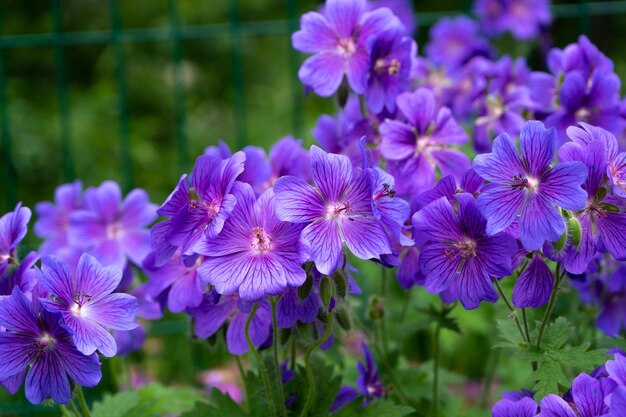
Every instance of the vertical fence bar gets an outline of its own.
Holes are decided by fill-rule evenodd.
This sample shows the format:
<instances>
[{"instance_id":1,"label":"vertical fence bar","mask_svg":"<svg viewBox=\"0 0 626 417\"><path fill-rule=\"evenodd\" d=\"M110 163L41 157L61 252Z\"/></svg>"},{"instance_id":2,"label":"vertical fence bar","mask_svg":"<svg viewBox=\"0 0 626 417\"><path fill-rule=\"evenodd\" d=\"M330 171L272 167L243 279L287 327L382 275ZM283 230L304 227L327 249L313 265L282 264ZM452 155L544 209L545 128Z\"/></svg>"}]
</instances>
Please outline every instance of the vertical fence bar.
<instances>
[{"instance_id":1,"label":"vertical fence bar","mask_svg":"<svg viewBox=\"0 0 626 417\"><path fill-rule=\"evenodd\" d=\"M61 158L63 181L68 182L73 181L75 174L75 170L73 158L69 107L65 71L65 56L63 43L61 38L63 22L62 10L60 0L52 0L52 21L55 38L54 43L55 79L57 94L57 99L59 110L59 119L61 151Z\"/></svg>"},{"instance_id":2,"label":"vertical fence bar","mask_svg":"<svg viewBox=\"0 0 626 417\"><path fill-rule=\"evenodd\" d=\"M17 178L12 158L12 150L10 126L8 110L8 98L6 74L4 64L4 49L2 44L3 28L3 15L1 6L0 9L0 110L1 126L2 174L2 180L4 185L5 203L5 207L7 211L13 208L17 200L16 188Z\"/></svg>"},{"instance_id":3,"label":"vertical fence bar","mask_svg":"<svg viewBox=\"0 0 626 417\"><path fill-rule=\"evenodd\" d=\"M237 149L243 148L247 142L247 135L244 82L243 63L243 42L240 23L240 16L238 0L230 0L229 6L231 54L232 72L232 77L233 107L235 124L236 140L236 145Z\"/></svg>"},{"instance_id":4,"label":"vertical fence bar","mask_svg":"<svg viewBox=\"0 0 626 417\"><path fill-rule=\"evenodd\" d=\"M580 28L581 34L589 35L591 28L591 23L590 8L588 0L579 0L579 6Z\"/></svg>"},{"instance_id":5,"label":"vertical fence bar","mask_svg":"<svg viewBox=\"0 0 626 417\"><path fill-rule=\"evenodd\" d=\"M188 161L188 149L185 126L186 122L186 117L185 94L182 77L181 67L182 59L182 49L180 27L180 19L177 0L168 0L168 11L170 23L170 33L171 49L173 64L173 96L175 111L175 134L178 156L179 171L184 173L187 169Z\"/></svg>"},{"instance_id":6,"label":"vertical fence bar","mask_svg":"<svg viewBox=\"0 0 626 417\"><path fill-rule=\"evenodd\" d=\"M287 12L287 30L288 34L287 39L289 55L288 54L290 74L289 74L292 105L292 116L293 130L295 137L301 138L303 131L302 123L303 107L303 89L297 76L299 65L298 53L293 47L291 41L291 34L298 29L298 9L297 0L285 0Z\"/></svg>"},{"instance_id":7,"label":"vertical fence bar","mask_svg":"<svg viewBox=\"0 0 626 417\"><path fill-rule=\"evenodd\" d=\"M132 147L130 135L130 128L128 114L128 85L126 75L126 68L124 50L124 45L120 38L120 34L122 27L122 18L119 0L110 0L109 3L111 27L111 40L115 64L115 74L117 82L118 94L118 113L119 135L120 159L123 176L123 187L127 193L134 186L132 160Z\"/></svg>"}]
</instances>

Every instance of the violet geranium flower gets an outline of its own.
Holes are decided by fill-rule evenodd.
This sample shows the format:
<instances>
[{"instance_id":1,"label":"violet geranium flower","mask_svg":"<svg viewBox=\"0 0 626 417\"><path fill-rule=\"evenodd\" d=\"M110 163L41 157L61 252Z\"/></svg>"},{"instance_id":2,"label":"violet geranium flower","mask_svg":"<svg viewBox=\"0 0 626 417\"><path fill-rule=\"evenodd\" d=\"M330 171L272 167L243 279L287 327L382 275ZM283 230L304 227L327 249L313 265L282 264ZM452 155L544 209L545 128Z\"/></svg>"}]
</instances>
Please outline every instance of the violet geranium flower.
<instances>
[{"instance_id":1,"label":"violet geranium flower","mask_svg":"<svg viewBox=\"0 0 626 417\"><path fill-rule=\"evenodd\" d=\"M238 202L219 236L213 239L206 239L197 246L198 253L205 256L205 261L198 267L198 274L202 281L213 285L219 294L226 295L236 293L245 301L254 301L266 295L278 295L288 286L297 287L303 284L307 276L301 265L309 259L308 247L301 239L302 225L280 221L276 216L276 200L271 189L264 192L257 200L250 185L237 182L232 190Z\"/></svg>"},{"instance_id":2,"label":"violet geranium flower","mask_svg":"<svg viewBox=\"0 0 626 417\"><path fill-rule=\"evenodd\" d=\"M492 417L535 417L537 414L537 404L531 397L523 397L518 400L504 399L496 403L493 408Z\"/></svg>"},{"instance_id":3,"label":"violet geranium flower","mask_svg":"<svg viewBox=\"0 0 626 417\"><path fill-rule=\"evenodd\" d=\"M31 216L31 212L29 208L21 206L19 202L14 211L7 213L0 218L0 276L3 272L9 263L15 256L15 251L17 246L27 233L27 226Z\"/></svg>"},{"instance_id":4,"label":"violet geranium flower","mask_svg":"<svg viewBox=\"0 0 626 417\"><path fill-rule=\"evenodd\" d=\"M457 149L450 148L449 145L462 145L468 141L468 136L453 117L450 110L446 107L438 108L433 93L425 88L419 88L414 92L400 94L397 99L398 109L407 121L393 120L387 120L379 126L382 139L380 150L385 159L398 162L401 167L399 172L392 171L396 177L396 181L413 185L402 187L421 192L425 191L433 187L435 183L435 168L439 167L443 175L453 174L459 180L470 167L468 157Z\"/></svg>"},{"instance_id":5,"label":"violet geranium flower","mask_svg":"<svg viewBox=\"0 0 626 417\"><path fill-rule=\"evenodd\" d=\"M97 355L93 354L86 356L79 352L72 342L72 335L59 324L59 315L40 309L32 304L16 286L11 296L0 297L0 327L4 327L7 331L0 331L0 379L10 392L16 392L26 375L25 391L26 397L32 404L40 404L48 397L60 404L68 403L72 398L68 376L79 385L93 387L98 384L102 376Z\"/></svg>"},{"instance_id":6,"label":"violet geranium flower","mask_svg":"<svg viewBox=\"0 0 626 417\"><path fill-rule=\"evenodd\" d=\"M355 170L348 158L342 155L328 154L316 146L311 146L311 171L315 188L300 178L289 176L281 177L274 186L277 202L276 214L280 220L296 223L308 223L301 234L304 240L310 244L312 259L321 273L329 275L339 266L342 255L342 246L344 241L353 254L362 259L379 259L381 254L390 254L392 251L389 239L380 221L375 215L372 205L373 185L373 176L370 169Z\"/></svg>"},{"instance_id":7,"label":"violet geranium flower","mask_svg":"<svg viewBox=\"0 0 626 417\"><path fill-rule=\"evenodd\" d=\"M521 158L517 152L514 141L506 134L500 134L493 143L493 152L476 156L473 166L477 174L492 184L477 197L477 207L487 220L487 234L493 235L503 231L518 219L520 240L527 250L538 250L546 240L557 241L565 231L564 221L559 213L558 207L568 210L579 210L584 208L587 200L587 193L580 187L587 175L587 170L584 164L576 161L559 163L551 167L555 146L556 133L554 129L546 130L541 122L529 121L524 124L520 137Z\"/></svg>"},{"instance_id":8,"label":"violet geranium flower","mask_svg":"<svg viewBox=\"0 0 626 417\"><path fill-rule=\"evenodd\" d=\"M69 241L72 246L83 249L97 258L103 265L115 265L120 268L124 268L127 263L127 258L139 266L150 250L150 233L146 227L156 219L156 206L150 203L148 195L144 190L138 189L133 190L122 200L121 190L118 184L112 181L105 181L99 187L88 189L84 195L84 209L73 212L69 219Z\"/></svg>"},{"instance_id":9,"label":"violet geranium flower","mask_svg":"<svg viewBox=\"0 0 626 417\"><path fill-rule=\"evenodd\" d=\"M74 277L68 265L54 257L44 257L38 275L39 280L50 292L50 297L41 301L44 307L52 312L61 314L63 327L71 330L76 348L87 356L98 350L107 358L116 355L117 347L115 341L107 329L122 330L131 330L139 326L134 321L138 306L137 298L123 293L113 293L122 278L122 271L114 266L104 267L92 256L85 254L80 259Z\"/></svg>"},{"instance_id":10,"label":"violet geranium flower","mask_svg":"<svg viewBox=\"0 0 626 417\"><path fill-rule=\"evenodd\" d=\"M434 293L441 293L452 285L456 288L457 296L464 308L471 309L478 307L481 301L495 302L498 298L491 279L505 277L511 273L512 258L517 249L514 237L503 231L489 237L486 233L486 221L477 209L475 200L470 194L462 193L455 196L459 204L458 216L448 200L444 196L413 215L414 235L421 235L424 242L420 256L420 270L426 277L425 289Z\"/></svg>"},{"instance_id":11,"label":"violet geranium flower","mask_svg":"<svg viewBox=\"0 0 626 417\"><path fill-rule=\"evenodd\" d=\"M474 10L480 21L481 29L489 35L499 35L508 31L518 40L525 40L535 38L540 32L541 28L548 25L551 21L550 4L549 0L477 0L474 4Z\"/></svg>"},{"instance_id":12,"label":"violet geranium flower","mask_svg":"<svg viewBox=\"0 0 626 417\"><path fill-rule=\"evenodd\" d=\"M387 8L381 8L366 12L366 0L326 0L324 14L310 12L303 15L301 19L301 29L293 34L292 42L295 49L302 52L315 54L305 61L299 71L298 76L305 85L310 87L319 95L325 97L331 96L339 87L345 74L352 90L358 94L363 94L366 90L369 61L367 42L371 37L376 36L388 30L404 29L397 17Z\"/></svg>"},{"instance_id":13,"label":"violet geranium flower","mask_svg":"<svg viewBox=\"0 0 626 417\"><path fill-rule=\"evenodd\" d=\"M541 400L541 415L547 417L565 417L588 416L603 416L609 412L609 408L604 399L611 394L616 388L616 383L609 378L594 378L584 373L574 379L572 387L573 404L570 404L561 397L554 394L549 394Z\"/></svg>"},{"instance_id":14,"label":"violet geranium flower","mask_svg":"<svg viewBox=\"0 0 626 417\"><path fill-rule=\"evenodd\" d=\"M359 375L356 382L356 389L350 386L342 386L330 410L331 413L335 412L345 405L363 396L362 406L367 406L373 399L382 397L385 392L385 388L379 376L378 369L373 359L371 352L365 343L361 343L361 347L365 361L360 361L356 364Z\"/></svg>"}]
</instances>

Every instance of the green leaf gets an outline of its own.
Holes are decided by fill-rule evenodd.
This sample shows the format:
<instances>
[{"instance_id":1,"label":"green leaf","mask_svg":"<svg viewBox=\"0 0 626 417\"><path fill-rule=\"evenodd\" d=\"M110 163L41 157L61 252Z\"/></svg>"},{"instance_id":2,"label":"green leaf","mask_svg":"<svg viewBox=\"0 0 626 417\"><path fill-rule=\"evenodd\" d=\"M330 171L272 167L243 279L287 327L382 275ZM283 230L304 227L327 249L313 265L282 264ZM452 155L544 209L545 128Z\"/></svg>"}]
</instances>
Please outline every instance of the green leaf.
<instances>
[{"instance_id":1,"label":"green leaf","mask_svg":"<svg viewBox=\"0 0 626 417\"><path fill-rule=\"evenodd\" d=\"M210 404L199 402L196 403L193 409L182 414L181 417L203 417L218 416L241 417L249 417L249 414L244 411L240 406L231 399L229 395L223 393L218 390L213 389L211 393L211 402Z\"/></svg>"},{"instance_id":2,"label":"green leaf","mask_svg":"<svg viewBox=\"0 0 626 417\"><path fill-rule=\"evenodd\" d=\"M564 374L559 363L557 361L548 359L543 361L532 375L532 376L537 382L534 387L535 395L535 399L539 401L548 394L559 392L558 383L566 384L570 381Z\"/></svg>"},{"instance_id":3,"label":"green leaf","mask_svg":"<svg viewBox=\"0 0 626 417\"><path fill-rule=\"evenodd\" d=\"M132 391L121 392L114 395L106 394L102 400L94 403L92 409L92 417L118 417L127 416L131 410L139 404L140 398L136 392Z\"/></svg>"},{"instance_id":4,"label":"green leaf","mask_svg":"<svg viewBox=\"0 0 626 417\"><path fill-rule=\"evenodd\" d=\"M571 335L574 331L574 326L563 316L557 318L554 322L548 324L542 344L542 348L555 349L559 349L565 345Z\"/></svg>"},{"instance_id":5,"label":"green leaf","mask_svg":"<svg viewBox=\"0 0 626 417\"><path fill-rule=\"evenodd\" d=\"M328 365L321 355L314 355L311 361L311 365L313 372L315 381L316 395L309 414L312 416L326 416L335 399L341 384L341 378L334 375L334 371L333 366ZM308 392L309 386L306 375L305 368L301 366L297 370L293 384L293 390L296 396L296 411L294 415L300 414L308 396Z\"/></svg>"},{"instance_id":6,"label":"green leaf","mask_svg":"<svg viewBox=\"0 0 626 417\"><path fill-rule=\"evenodd\" d=\"M411 407L396 404L390 401L384 401L382 400L376 401L363 408L361 406L361 401L356 400L352 403L345 406L332 416L337 417L406 417L414 411Z\"/></svg>"},{"instance_id":7,"label":"green leaf","mask_svg":"<svg viewBox=\"0 0 626 417\"><path fill-rule=\"evenodd\" d=\"M518 349L522 345L526 345L525 341L523 340L515 323L513 320L497 320L496 325L500 339L500 341L493 347L509 348Z\"/></svg>"}]
</instances>

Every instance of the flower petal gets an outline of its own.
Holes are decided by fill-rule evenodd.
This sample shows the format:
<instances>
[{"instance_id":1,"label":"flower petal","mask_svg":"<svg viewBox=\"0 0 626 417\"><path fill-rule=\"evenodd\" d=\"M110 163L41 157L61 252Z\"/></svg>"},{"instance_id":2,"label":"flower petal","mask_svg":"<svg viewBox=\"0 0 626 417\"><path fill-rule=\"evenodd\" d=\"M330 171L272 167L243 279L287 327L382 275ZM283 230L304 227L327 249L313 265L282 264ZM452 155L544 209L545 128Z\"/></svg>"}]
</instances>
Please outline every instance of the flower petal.
<instances>
[{"instance_id":1,"label":"flower petal","mask_svg":"<svg viewBox=\"0 0 626 417\"><path fill-rule=\"evenodd\" d=\"M520 136L520 147L522 158L522 162L526 173L535 178L541 176L549 166L552 161L554 155L556 136L555 128L545 129L543 123L536 121L529 121L523 124Z\"/></svg>"},{"instance_id":2,"label":"flower petal","mask_svg":"<svg viewBox=\"0 0 626 417\"><path fill-rule=\"evenodd\" d=\"M541 256L537 255L530 261L530 264L519 277L514 286L512 297L513 304L518 308L537 308L542 306L547 303L551 293L554 282L554 278L550 270Z\"/></svg>"},{"instance_id":3,"label":"flower petal","mask_svg":"<svg viewBox=\"0 0 626 417\"><path fill-rule=\"evenodd\" d=\"M588 198L587 193L581 186L587 177L587 167L581 162L574 161L559 163L541 177L539 187L539 192L543 194L548 200L560 207L570 210L580 210L584 208Z\"/></svg>"},{"instance_id":4,"label":"flower petal","mask_svg":"<svg viewBox=\"0 0 626 417\"><path fill-rule=\"evenodd\" d=\"M336 269L339 264L342 252L342 242L337 225L333 219L327 219L315 221L307 226L302 233L302 238L309 243L311 250L311 256L318 270L325 275L329 275Z\"/></svg>"},{"instance_id":5,"label":"flower petal","mask_svg":"<svg viewBox=\"0 0 626 417\"><path fill-rule=\"evenodd\" d=\"M300 178L289 176L285 176L277 180L273 188L277 202L276 213L280 220L297 223L309 222L323 215L326 211L324 202L315 189L304 180Z\"/></svg>"}]
</instances>

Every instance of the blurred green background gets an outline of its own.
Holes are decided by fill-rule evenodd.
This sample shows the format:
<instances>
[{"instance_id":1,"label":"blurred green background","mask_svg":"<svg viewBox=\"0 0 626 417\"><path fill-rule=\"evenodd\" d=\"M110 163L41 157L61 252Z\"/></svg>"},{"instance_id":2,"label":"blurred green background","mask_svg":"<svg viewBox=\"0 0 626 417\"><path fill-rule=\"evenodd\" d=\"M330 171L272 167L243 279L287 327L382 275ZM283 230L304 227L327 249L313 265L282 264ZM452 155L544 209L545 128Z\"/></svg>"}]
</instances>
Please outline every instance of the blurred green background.
<instances>
[{"instance_id":1,"label":"blurred green background","mask_svg":"<svg viewBox=\"0 0 626 417\"><path fill-rule=\"evenodd\" d=\"M31 207L38 201L52 199L55 186L79 178L86 185L95 185L109 178L120 181L126 191L134 187L146 188L156 203L162 202L183 172L190 169L196 156L222 138L233 150L251 144L268 148L280 137L293 134L312 144L311 130L320 114L333 112L333 100L306 95L295 74L304 57L291 49L290 34L299 27L299 15L320 5L314 0L132 0L58 0L34 2L6 0L0 1L0 207L11 209L18 200ZM189 319L171 315L152 326L146 351L132 356L131 363L139 363L165 383L197 383L196 372L227 360L222 342L210 349L204 341L189 342ZM619 75L626 75L626 1L592 2L573 0L555 3L555 20L550 34L555 47L574 42L580 33L585 33L614 61ZM463 334L444 332L444 366L451 371L443 382L460 385L459 392L468 393L468 381L480 389L480 379L499 362L490 347L495 341L494 317L506 318L506 307L485 304L471 315L456 311ZM408 295L394 283L392 297L397 315L406 297L411 297L410 324L390 329L402 354L418 364L430 359L429 324L414 306L426 307L437 298L415 290ZM420 48L427 39L428 27L441 16L471 10L471 1L415 0L419 30L416 34ZM57 413L56 408L29 408L21 394L13 398L0 391L0 415L29 415L33 410ZM354 304L360 315L365 313L368 295L377 291L377 267L358 265L363 272L364 296ZM508 389L520 388L527 372L525 364L510 363L499 375ZM113 389L120 367L128 365L106 360L103 383L92 397ZM526 52L534 64L538 61L534 45L518 45L509 39L501 42L507 49ZM354 364L359 355L346 355L344 364L348 379L354 380ZM407 377L417 384L427 382L428 374L420 382L408 371Z\"/></svg>"}]
</instances>

